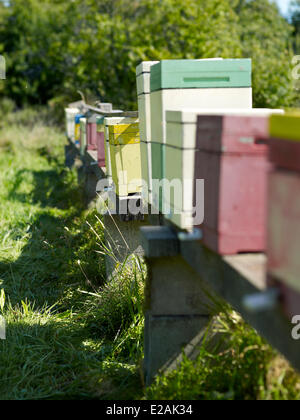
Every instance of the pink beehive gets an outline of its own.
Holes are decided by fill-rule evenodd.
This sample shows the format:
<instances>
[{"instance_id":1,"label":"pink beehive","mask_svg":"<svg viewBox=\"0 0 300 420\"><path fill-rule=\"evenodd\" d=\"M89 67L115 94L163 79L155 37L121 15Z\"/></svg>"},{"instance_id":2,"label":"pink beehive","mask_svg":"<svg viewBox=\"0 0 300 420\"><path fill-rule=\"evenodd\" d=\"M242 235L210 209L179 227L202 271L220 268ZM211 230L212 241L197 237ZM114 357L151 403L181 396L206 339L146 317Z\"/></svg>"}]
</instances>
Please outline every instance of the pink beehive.
<instances>
[{"instance_id":1,"label":"pink beehive","mask_svg":"<svg viewBox=\"0 0 300 420\"><path fill-rule=\"evenodd\" d=\"M87 150L92 151L98 150L97 149L97 114L93 114L87 117Z\"/></svg>"},{"instance_id":2,"label":"pink beehive","mask_svg":"<svg viewBox=\"0 0 300 420\"><path fill-rule=\"evenodd\" d=\"M267 140L269 131L267 116L241 116L226 115L222 116L198 116L197 145L199 150L196 154L196 179L205 179L205 199L204 203L205 213L204 223L201 227L203 231L203 240L205 245L219 254L226 255L248 252L260 252L266 250L266 210L267 174L269 169Z\"/></svg>"}]
</instances>

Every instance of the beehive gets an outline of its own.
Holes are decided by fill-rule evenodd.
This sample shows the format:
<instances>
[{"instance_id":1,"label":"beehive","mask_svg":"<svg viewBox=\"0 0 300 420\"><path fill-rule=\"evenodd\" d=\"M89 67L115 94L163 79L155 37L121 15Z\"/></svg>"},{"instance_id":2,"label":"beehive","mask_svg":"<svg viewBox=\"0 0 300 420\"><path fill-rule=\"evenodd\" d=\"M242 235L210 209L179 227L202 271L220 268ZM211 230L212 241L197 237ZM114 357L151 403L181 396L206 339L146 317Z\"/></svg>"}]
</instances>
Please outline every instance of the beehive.
<instances>
[{"instance_id":1,"label":"beehive","mask_svg":"<svg viewBox=\"0 0 300 420\"><path fill-rule=\"evenodd\" d=\"M279 110L272 110L256 109L242 110L238 109L192 110L185 109L181 111L167 111L166 115L167 125L167 142L165 146L165 179L170 183L178 183L171 189L165 188L163 200L164 205L163 214L181 229L192 230L196 224L195 217L196 199L195 194L196 180L204 179L207 186L210 181L203 178L205 174L199 175L197 163L200 152L204 154L202 138L200 132L197 138L197 119L207 116L211 119L211 123L202 132L211 139L212 148L217 141L220 149L209 150L207 145L207 167L213 176L213 168L209 168L209 163L213 162L214 152L221 158L226 151L232 154L235 153L237 158L242 158L243 153L257 152L262 148L253 146L255 135L267 135L268 131L266 116L273 112L284 112ZM221 145L231 135L232 143L244 142L248 148L228 150L228 145ZM229 116L235 117L232 121L232 127L224 127ZM239 127L241 123L245 124L244 130L235 130L234 123ZM260 119L251 124L254 117L258 118L265 117L265 119ZM219 211L205 208L208 212ZM253 125L258 124L258 129L254 129ZM215 168L219 165L214 162ZM215 177L219 176L216 171ZM237 172L236 177L240 177ZM208 186L205 191L209 190Z\"/></svg>"},{"instance_id":2,"label":"beehive","mask_svg":"<svg viewBox=\"0 0 300 420\"><path fill-rule=\"evenodd\" d=\"M117 118L105 118L106 134L108 141L106 147L106 159L110 161L110 174L108 170L108 177L110 175L115 186L116 194L121 197L127 196L134 193L140 193L142 188L141 165L140 145L139 122L138 118L121 117ZM109 146L109 151L107 154L107 149Z\"/></svg>"},{"instance_id":3,"label":"beehive","mask_svg":"<svg viewBox=\"0 0 300 420\"><path fill-rule=\"evenodd\" d=\"M136 68L137 82L138 105L139 113L140 128L141 150L141 163L143 184L142 195L143 202L152 203L152 171L151 148L151 124L150 89L150 72L152 65L159 63L156 61L152 61L150 62L143 62Z\"/></svg>"},{"instance_id":4,"label":"beehive","mask_svg":"<svg viewBox=\"0 0 300 420\"><path fill-rule=\"evenodd\" d=\"M112 123L115 118L110 118L106 117L108 118L104 118L104 130L105 150L105 159L106 173L106 177L110 186L112 185L112 174L111 159L110 152L109 133L109 124Z\"/></svg>"},{"instance_id":5,"label":"beehive","mask_svg":"<svg viewBox=\"0 0 300 420\"><path fill-rule=\"evenodd\" d=\"M100 115L96 113L89 112L87 116L87 150L93 151L97 151L97 119Z\"/></svg>"},{"instance_id":6,"label":"beehive","mask_svg":"<svg viewBox=\"0 0 300 420\"><path fill-rule=\"evenodd\" d=\"M87 119L84 117L80 119L80 151L82 156L85 154L87 142Z\"/></svg>"},{"instance_id":7,"label":"beehive","mask_svg":"<svg viewBox=\"0 0 300 420\"><path fill-rule=\"evenodd\" d=\"M157 155L152 157L152 179L161 179L165 177L164 157L165 153L164 146L157 146L166 144L166 125L165 114L167 110L176 110L186 108L208 109L235 108L248 109L252 107L251 68L251 60L247 59L224 60L220 59L212 60L165 60L151 67L150 85L151 119L151 142L157 144L152 147L152 151L156 150ZM153 201L160 204L158 209L162 212L161 189L158 196L153 193Z\"/></svg>"},{"instance_id":8,"label":"beehive","mask_svg":"<svg viewBox=\"0 0 300 420\"><path fill-rule=\"evenodd\" d=\"M75 141L75 116L79 113L79 109L77 108L67 108L65 109L66 121L66 134L69 140L73 142Z\"/></svg>"},{"instance_id":9,"label":"beehive","mask_svg":"<svg viewBox=\"0 0 300 420\"><path fill-rule=\"evenodd\" d=\"M300 199L299 195L300 187L300 113L281 116L271 116L270 121L270 132L272 136L270 143L270 160L272 164L272 170L269 177L268 214L268 273L270 281L275 281L282 291L281 298L285 312L290 316L299 314L300 306L300 281L299 277L300 267L299 253L300 245Z\"/></svg>"},{"instance_id":10,"label":"beehive","mask_svg":"<svg viewBox=\"0 0 300 420\"><path fill-rule=\"evenodd\" d=\"M205 183L204 205L205 215L204 222L202 226L204 244L214 251L223 255L245 252L261 252L266 250L267 177L270 166L268 161L269 113L275 111L265 111L265 115L249 116L199 116L197 126L197 138L199 151L196 155L195 168L196 179L204 179Z\"/></svg>"},{"instance_id":11,"label":"beehive","mask_svg":"<svg viewBox=\"0 0 300 420\"><path fill-rule=\"evenodd\" d=\"M96 119L97 129L97 137L96 139L97 143L97 147L98 165L103 168L106 165L105 160L105 138L104 133L105 129L104 122L105 117L99 117Z\"/></svg>"},{"instance_id":12,"label":"beehive","mask_svg":"<svg viewBox=\"0 0 300 420\"><path fill-rule=\"evenodd\" d=\"M81 128L80 122L81 118L85 117L84 116L83 114L76 114L75 117L75 135L74 142L77 147L80 147L80 126Z\"/></svg>"}]
</instances>

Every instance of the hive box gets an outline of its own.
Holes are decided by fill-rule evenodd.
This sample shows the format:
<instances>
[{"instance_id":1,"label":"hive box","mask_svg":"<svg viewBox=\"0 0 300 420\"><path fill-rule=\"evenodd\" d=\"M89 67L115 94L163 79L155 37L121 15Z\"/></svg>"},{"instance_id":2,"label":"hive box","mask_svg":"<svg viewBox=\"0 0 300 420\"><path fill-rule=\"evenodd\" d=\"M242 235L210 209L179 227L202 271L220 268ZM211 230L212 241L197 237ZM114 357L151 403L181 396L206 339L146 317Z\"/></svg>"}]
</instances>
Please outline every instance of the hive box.
<instances>
[{"instance_id":1,"label":"hive box","mask_svg":"<svg viewBox=\"0 0 300 420\"><path fill-rule=\"evenodd\" d=\"M76 115L75 116L75 135L74 142L77 147L80 147L80 126L81 128L80 122L81 118L85 117L84 116L83 114L78 114Z\"/></svg>"},{"instance_id":2,"label":"hive box","mask_svg":"<svg viewBox=\"0 0 300 420\"><path fill-rule=\"evenodd\" d=\"M98 164L101 168L105 167L106 163L105 162L105 138L104 133L105 129L104 122L105 117L97 117L96 121L97 127L97 148Z\"/></svg>"},{"instance_id":3,"label":"hive box","mask_svg":"<svg viewBox=\"0 0 300 420\"><path fill-rule=\"evenodd\" d=\"M152 174L151 151L151 123L150 112L151 114L150 105L150 71L152 66L158 63L158 61L149 61L147 62L143 62L136 68L137 82L138 105L139 113L140 128L141 150L141 158L142 178L144 182L142 193L142 198L145 203L152 203Z\"/></svg>"},{"instance_id":4,"label":"hive box","mask_svg":"<svg viewBox=\"0 0 300 420\"><path fill-rule=\"evenodd\" d=\"M66 121L66 134L69 140L73 142L75 141L75 116L79 113L79 109L77 108L67 108L65 109Z\"/></svg>"},{"instance_id":5,"label":"hive box","mask_svg":"<svg viewBox=\"0 0 300 420\"><path fill-rule=\"evenodd\" d=\"M97 149L97 122L98 114L94 113L89 113L87 116L87 150L94 151L98 150Z\"/></svg>"},{"instance_id":6,"label":"hive box","mask_svg":"<svg viewBox=\"0 0 300 420\"><path fill-rule=\"evenodd\" d=\"M110 161L110 167L108 171L108 176L110 176L115 186L117 195L121 197L127 196L134 193L141 192L142 187L141 170L140 144L139 129L139 121L137 118L123 117L117 117L113 118L105 118L105 131L106 139L108 138L108 142L106 141L106 156L107 164L108 166Z\"/></svg>"},{"instance_id":7,"label":"hive box","mask_svg":"<svg viewBox=\"0 0 300 420\"><path fill-rule=\"evenodd\" d=\"M150 79L151 117L152 166L152 179L164 179L164 145L166 141L166 127L165 114L167 110L176 110L186 108L206 109L235 108L248 109L252 107L251 64L251 59L216 59L212 60L166 60L152 66ZM162 193L160 189L158 194L153 191L153 203L159 203L159 210L162 211Z\"/></svg>"},{"instance_id":8,"label":"hive box","mask_svg":"<svg viewBox=\"0 0 300 420\"><path fill-rule=\"evenodd\" d=\"M195 221L196 198L202 201L202 196L196 197L195 191L196 183L196 179L204 179L198 177L197 156L203 146L200 134L197 139L197 124L198 116L215 116L216 127L208 126L206 131L205 135L208 135L207 130L212 130L209 135L217 137L213 141L223 141L222 135L231 136L232 144L242 142L249 145L248 149L242 150L245 154L252 151L251 144L253 143L256 132L249 123L253 117L265 117L271 113L284 112L279 110L252 109L246 110L235 109L195 110L186 109L181 111L167 111L166 115L167 125L167 143L165 146L165 177L168 182L174 184L174 188L164 188L163 205L163 212L167 218L180 228L186 230L191 230L202 221ZM233 119L232 124L236 123L238 127L239 124L246 123L244 132L231 126L227 127L227 132L222 133L222 123L226 123L225 116L239 116L241 119ZM268 128L266 119L260 119L258 123L263 128L258 128L258 134L267 134ZM211 150L207 159L212 159L214 151ZM226 150L220 144L220 154ZM245 137L237 137L240 133ZM202 214L198 208L198 215ZM203 190L198 190L201 195ZM236 153L240 151L231 150ZM221 125L220 118L223 118Z\"/></svg>"},{"instance_id":9,"label":"hive box","mask_svg":"<svg viewBox=\"0 0 300 420\"><path fill-rule=\"evenodd\" d=\"M186 107L191 108L252 108L251 69L251 59L217 59L215 60L165 60L151 67L151 77L150 81L151 97L151 140L157 142L162 143L166 143L166 133L165 112L168 110L178 110Z\"/></svg>"},{"instance_id":10,"label":"hive box","mask_svg":"<svg viewBox=\"0 0 300 420\"><path fill-rule=\"evenodd\" d=\"M112 178L115 185L117 195L121 197L127 196L130 194L141 192L142 186L140 148L139 126L138 122L134 124L120 124L109 127L110 150L112 169Z\"/></svg>"},{"instance_id":11,"label":"hive box","mask_svg":"<svg viewBox=\"0 0 300 420\"><path fill-rule=\"evenodd\" d=\"M108 185L111 186L112 184L112 177L111 160L110 153L109 134L109 124L114 122L112 121L116 119L116 118L104 118L104 130L105 150L105 159L106 173L106 177L108 181ZM117 119L118 121L120 118Z\"/></svg>"},{"instance_id":12,"label":"hive box","mask_svg":"<svg viewBox=\"0 0 300 420\"><path fill-rule=\"evenodd\" d=\"M82 156L85 154L87 142L87 119L84 117L80 119L80 152Z\"/></svg>"},{"instance_id":13,"label":"hive box","mask_svg":"<svg viewBox=\"0 0 300 420\"><path fill-rule=\"evenodd\" d=\"M299 257L300 243L300 198L299 194L300 188L300 114L298 115L275 116L270 119L270 131L273 136L270 141L270 160L272 164L272 170L269 177L268 216L268 270L269 280L281 288L281 296L284 309L288 316L300 315L300 261Z\"/></svg>"},{"instance_id":14,"label":"hive box","mask_svg":"<svg viewBox=\"0 0 300 420\"><path fill-rule=\"evenodd\" d=\"M223 255L227 255L245 252L261 252L266 250L267 179L269 169L267 140L269 135L269 120L267 116L228 116L199 116L197 126L197 139L199 151L196 155L195 164L195 179L204 179L205 183L204 206L205 215L202 227L204 244L214 251Z\"/></svg>"}]
</instances>

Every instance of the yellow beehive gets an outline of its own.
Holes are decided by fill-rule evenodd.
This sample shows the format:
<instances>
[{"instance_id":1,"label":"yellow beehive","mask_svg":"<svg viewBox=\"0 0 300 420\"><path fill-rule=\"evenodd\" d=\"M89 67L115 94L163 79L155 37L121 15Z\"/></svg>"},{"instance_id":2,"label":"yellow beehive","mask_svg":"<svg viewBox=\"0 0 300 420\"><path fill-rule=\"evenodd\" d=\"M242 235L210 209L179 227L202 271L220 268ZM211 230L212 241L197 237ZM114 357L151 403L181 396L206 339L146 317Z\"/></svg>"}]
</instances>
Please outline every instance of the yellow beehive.
<instances>
[{"instance_id":1,"label":"yellow beehive","mask_svg":"<svg viewBox=\"0 0 300 420\"><path fill-rule=\"evenodd\" d=\"M119 124L109 126L109 132L110 154L111 163L112 179L115 185L117 195L121 197L136 193L140 193L142 188L141 163L139 124L136 119L134 123L128 124L121 124L126 121L124 118Z\"/></svg>"}]
</instances>

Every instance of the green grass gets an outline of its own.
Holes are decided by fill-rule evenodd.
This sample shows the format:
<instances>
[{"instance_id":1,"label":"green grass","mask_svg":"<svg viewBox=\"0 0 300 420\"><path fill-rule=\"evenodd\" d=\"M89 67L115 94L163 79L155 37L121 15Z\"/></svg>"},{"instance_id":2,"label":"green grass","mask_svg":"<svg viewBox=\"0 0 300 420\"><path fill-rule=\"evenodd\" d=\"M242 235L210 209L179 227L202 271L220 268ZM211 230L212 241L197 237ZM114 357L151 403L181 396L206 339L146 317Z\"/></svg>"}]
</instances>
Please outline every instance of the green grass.
<instances>
[{"instance_id":1,"label":"green grass","mask_svg":"<svg viewBox=\"0 0 300 420\"><path fill-rule=\"evenodd\" d=\"M81 190L75 172L65 168L64 161L65 138L61 132L49 126L45 115L40 123L41 114L29 110L9 115L10 123L0 129L0 287L5 292L6 301L2 312L7 322L7 340L0 342L0 399L109 398L134 398L142 394L139 363L142 356L143 320L142 316L143 282L142 273L137 264L135 270L129 272L124 268L118 278L106 285L103 256L99 253L104 251L102 223L95 212L84 210Z\"/></svg>"},{"instance_id":2,"label":"green grass","mask_svg":"<svg viewBox=\"0 0 300 420\"><path fill-rule=\"evenodd\" d=\"M147 399L175 400L179 399L198 400L300 400L300 382L299 377L286 361L267 345L261 337L235 313L225 304L223 310L212 322L211 330L223 335L220 341L213 349L208 341L204 343L196 360L192 361L184 357L179 369L167 375L158 377L155 383L146 391Z\"/></svg>"},{"instance_id":3,"label":"green grass","mask_svg":"<svg viewBox=\"0 0 300 420\"><path fill-rule=\"evenodd\" d=\"M8 113L0 128L0 311L7 321L7 341L0 341L0 399L171 399L242 399L300 399L300 380L285 360L278 356L241 318L225 305L212 324L212 330L222 334L225 341L221 347L212 349L209 342L202 344L196 362L184 358L178 370L167 375L161 375L151 387L145 391L142 374L143 342L143 295L145 267L136 257L132 270L120 265L119 274L110 282L106 281L104 255L114 253L104 245L104 226L96 211L84 209L82 191L75 171L67 169L64 164L64 151L65 139L63 133L52 125L52 120L46 109L38 110L28 109L17 113ZM7 113L12 107L6 103Z\"/></svg>"}]
</instances>

